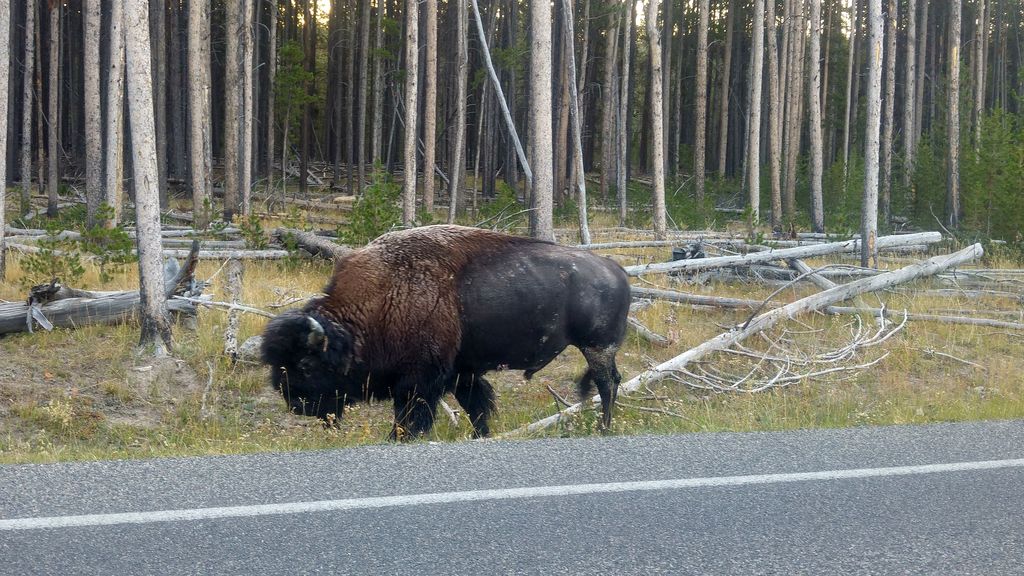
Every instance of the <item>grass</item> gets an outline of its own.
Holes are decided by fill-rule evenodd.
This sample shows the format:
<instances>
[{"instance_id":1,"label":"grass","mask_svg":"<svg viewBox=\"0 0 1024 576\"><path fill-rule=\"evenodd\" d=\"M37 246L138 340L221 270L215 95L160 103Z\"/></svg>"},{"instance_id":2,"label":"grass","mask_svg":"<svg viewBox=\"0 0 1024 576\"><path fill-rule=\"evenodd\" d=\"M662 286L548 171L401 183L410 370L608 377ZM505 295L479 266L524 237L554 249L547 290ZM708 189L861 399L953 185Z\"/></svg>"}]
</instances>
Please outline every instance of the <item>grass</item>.
<instances>
[{"instance_id":1,"label":"grass","mask_svg":"<svg viewBox=\"0 0 1024 576\"><path fill-rule=\"evenodd\" d=\"M283 401L269 387L264 366L230 362L222 353L226 313L202 309L196 330L175 329L175 360L162 365L136 353L137 325L89 326L78 329L13 335L0 340L0 462L10 463L315 449L384 442L390 427L391 407L387 402L349 408L338 428L325 428L316 421L287 414ZM884 361L865 371L798 382L787 388L753 394L713 394L668 381L622 400L613 420L613 434L770 430L1024 417L1024 375L1020 369L1022 335L989 328L914 322L883 346L855 359L861 363L889 351ZM746 318L749 312L697 309L659 302L635 314L647 326L673 340L669 348L654 348L631 332L619 356L620 368L626 378L701 343ZM498 434L554 413L557 406L545 383L565 398L575 398L574 383L586 364L573 348L526 383L519 373L495 372L499 411L491 426ZM318 293L331 271L328 263L311 261L246 263L242 300L247 304L266 308L291 297ZM778 340L799 351L836 347L848 339L854 318L810 315L780 326L748 344L763 350ZM922 281L912 288L882 295L889 308L916 311L986 309L1021 315L1019 300L934 297L917 290L930 284ZM716 295L762 299L774 289L753 283L711 281L691 286L663 276L643 280L661 287ZM103 283L95 266L88 265L79 286L92 289L131 289L137 285L137 271L130 265ZM565 420L545 435L584 436L597 433L597 414L591 410ZM441 415L428 440L454 441L468 439L472 430L463 415L455 426ZM20 256L8 257L8 279L0 285L0 300L22 300ZM668 259L669 248L616 251L614 257L624 264ZM744 374L750 362L728 354L713 354L702 365ZM265 319L245 314L242 319L240 341L261 332ZM802 285L782 292L776 299L782 303L812 292ZM216 275L220 262L202 262L196 273L200 279ZM222 300L224 273L219 273L208 290ZM610 214L598 214L592 227L612 226ZM595 233L595 241L627 238ZM949 357L969 360L985 367L980 369ZM997 259L985 266L1009 265Z\"/></svg>"}]
</instances>

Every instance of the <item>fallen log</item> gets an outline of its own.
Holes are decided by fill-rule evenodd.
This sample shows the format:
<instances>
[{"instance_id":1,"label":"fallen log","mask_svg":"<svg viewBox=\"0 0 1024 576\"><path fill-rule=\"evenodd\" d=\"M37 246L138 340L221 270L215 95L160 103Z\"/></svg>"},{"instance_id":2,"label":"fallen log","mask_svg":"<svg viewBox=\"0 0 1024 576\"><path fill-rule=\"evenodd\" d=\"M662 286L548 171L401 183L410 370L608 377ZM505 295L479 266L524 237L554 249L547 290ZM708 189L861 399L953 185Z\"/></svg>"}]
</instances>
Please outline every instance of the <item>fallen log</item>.
<instances>
[{"instance_id":1,"label":"fallen log","mask_svg":"<svg viewBox=\"0 0 1024 576\"><path fill-rule=\"evenodd\" d=\"M640 337L657 346L662 347L668 346L670 342L668 338L651 330L641 322L629 315L627 319L628 324Z\"/></svg>"},{"instance_id":2,"label":"fallen log","mask_svg":"<svg viewBox=\"0 0 1024 576\"><path fill-rule=\"evenodd\" d=\"M977 318L958 316L914 313L906 313L907 320L926 321L951 324L969 325L1019 330L1024 330L1024 323L985 318ZM828 314L869 314L877 317L883 314L888 318L895 314L892 310L886 309L866 307L848 307L828 306L823 311ZM898 313L901 318L903 313Z\"/></svg>"},{"instance_id":3,"label":"fallen log","mask_svg":"<svg viewBox=\"0 0 1024 576\"><path fill-rule=\"evenodd\" d=\"M268 260L283 259L292 255L289 251L281 249L268 249L264 250L200 250L197 257L201 260L227 260L231 259L244 260ZM180 258L187 256L188 251L180 249L164 249L162 252L163 257Z\"/></svg>"},{"instance_id":4,"label":"fallen log","mask_svg":"<svg viewBox=\"0 0 1024 576\"><path fill-rule=\"evenodd\" d=\"M350 248L337 244L326 238L317 235L313 233L295 229L283 228L278 228L273 231L273 237L282 244L286 243L286 238L290 237L295 240L298 246L315 256L331 260L342 257L352 251Z\"/></svg>"},{"instance_id":5,"label":"fallen log","mask_svg":"<svg viewBox=\"0 0 1024 576\"><path fill-rule=\"evenodd\" d=\"M54 327L74 327L93 324L107 324L122 323L135 316L140 302L139 291L124 291L102 292L80 290L63 286L55 280L49 284L34 288L28 302L0 303L0 335L19 332L31 331L32 319L38 321L47 329ZM170 299L172 295L183 294L195 295L202 292L202 284L195 281L194 274L198 252L198 244L194 244L184 265L180 267L176 261L165 263L165 293L168 297L168 310L178 316L193 317L198 313L191 302Z\"/></svg>"},{"instance_id":6,"label":"fallen log","mask_svg":"<svg viewBox=\"0 0 1024 576\"><path fill-rule=\"evenodd\" d=\"M681 303L715 307L752 310L762 305L760 300L743 299L724 297L718 297L657 289L631 286L631 297L636 298L657 299Z\"/></svg>"},{"instance_id":7,"label":"fallen log","mask_svg":"<svg viewBox=\"0 0 1024 576\"><path fill-rule=\"evenodd\" d=\"M845 252L852 252L860 249L860 240L848 240L848 241L758 252L741 256L726 256L655 263L626 267L626 272L633 277L649 273L662 273L672 271L694 271L733 266L739 266L793 258L805 258ZM941 240L941 234L936 231L917 234L879 237L875 243L878 248L935 243Z\"/></svg>"},{"instance_id":8,"label":"fallen log","mask_svg":"<svg viewBox=\"0 0 1024 576\"><path fill-rule=\"evenodd\" d=\"M625 394L669 377L681 368L713 352L722 350L772 326L780 321L801 314L819 310L861 294L884 289L919 278L933 275L941 271L979 258L984 253L981 244L975 244L953 254L934 257L924 262L911 265L895 271L837 286L764 313L716 337L632 378L620 386L619 391ZM584 402L579 402L553 415L518 429L512 433L535 432L556 424L563 415L579 412L584 406ZM591 403L600 402L599 395L590 399Z\"/></svg>"}]
</instances>

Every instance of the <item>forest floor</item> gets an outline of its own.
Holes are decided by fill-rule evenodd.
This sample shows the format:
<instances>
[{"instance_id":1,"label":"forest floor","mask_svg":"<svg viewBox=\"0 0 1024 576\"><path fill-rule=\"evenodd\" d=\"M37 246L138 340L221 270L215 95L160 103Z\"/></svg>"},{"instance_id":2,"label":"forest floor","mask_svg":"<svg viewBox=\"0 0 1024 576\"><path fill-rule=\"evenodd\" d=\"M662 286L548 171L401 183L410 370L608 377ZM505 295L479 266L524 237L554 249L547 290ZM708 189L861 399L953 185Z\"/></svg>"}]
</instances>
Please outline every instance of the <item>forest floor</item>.
<instances>
[{"instance_id":1,"label":"forest floor","mask_svg":"<svg viewBox=\"0 0 1024 576\"><path fill-rule=\"evenodd\" d=\"M138 325L90 326L0 337L0 463L312 449L384 442L392 424L390 403L359 404L347 410L338 428L325 428L316 420L289 414L280 396L269 387L266 367L242 361L233 364L222 352L227 314L219 310L201 309L197 329L174 328L174 358L157 362L136 352ZM869 368L797 379L787 386L754 393L713 393L671 379L620 400L611 429L613 434L764 430L1024 417L1024 332L911 320L904 328L878 347L857 352L846 364L865 364L887 355ZM627 379L744 321L751 312L683 306L658 301L633 316L671 343L657 348L631 331L619 356L620 370ZM575 400L575 381L586 365L578 351L570 348L528 382L517 372L493 373L499 407L491 428L499 435L554 413L560 406L548 386L564 399ZM883 293L866 295L863 304L901 310L1024 321L1020 284L1005 288L1018 296L935 295L939 280L924 280ZM241 302L266 310L319 293L332 269L324 260L246 262ZM872 330L872 318L813 314L782 323L747 345L766 354L798 349L802 355L846 346L857 329ZM762 300L777 287L711 275L698 280L657 275L633 280L635 284L702 294ZM102 282L97 268L88 262L76 287L107 290L137 288L137 270L130 264ZM758 369L759 361L733 354L715 353L699 362L704 370L741 377ZM24 300L24 255L10 253L6 281L0 285L0 301ZM543 435L589 435L597 432L597 414L590 410L564 420ZM460 411L456 425L440 412L429 440L469 440L472 428ZM670 247L604 251L624 265L669 260ZM195 277L215 279L206 292L225 300L222 262L202 261ZM260 333L266 318L243 314L238 341ZM780 304L813 293L817 288L801 282L772 298ZM593 241L640 239L636 234L596 233ZM986 257L984 268L1020 266L1011 260ZM897 268L906 264L905 258L882 258L882 268ZM812 267L851 258L809 259ZM952 251L945 245L932 252ZM454 398L445 399L458 411ZM278 224L267 219L265 229Z\"/></svg>"}]
</instances>

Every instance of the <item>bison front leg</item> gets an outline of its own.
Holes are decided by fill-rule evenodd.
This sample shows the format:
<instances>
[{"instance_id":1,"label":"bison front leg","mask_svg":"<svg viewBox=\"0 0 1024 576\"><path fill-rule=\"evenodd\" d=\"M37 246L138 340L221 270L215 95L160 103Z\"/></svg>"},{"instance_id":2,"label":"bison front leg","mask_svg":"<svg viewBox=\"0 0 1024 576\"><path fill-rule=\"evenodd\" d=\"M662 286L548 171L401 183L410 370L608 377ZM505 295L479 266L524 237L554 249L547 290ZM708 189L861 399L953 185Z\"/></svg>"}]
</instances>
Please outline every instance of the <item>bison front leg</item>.
<instances>
[{"instance_id":1,"label":"bison front leg","mask_svg":"<svg viewBox=\"0 0 1024 576\"><path fill-rule=\"evenodd\" d=\"M430 431L433 426L437 405L444 391L443 381L440 377L428 378L405 376L400 379L395 387L394 400L394 410L395 420L389 439L393 441L405 441L419 437Z\"/></svg>"}]
</instances>

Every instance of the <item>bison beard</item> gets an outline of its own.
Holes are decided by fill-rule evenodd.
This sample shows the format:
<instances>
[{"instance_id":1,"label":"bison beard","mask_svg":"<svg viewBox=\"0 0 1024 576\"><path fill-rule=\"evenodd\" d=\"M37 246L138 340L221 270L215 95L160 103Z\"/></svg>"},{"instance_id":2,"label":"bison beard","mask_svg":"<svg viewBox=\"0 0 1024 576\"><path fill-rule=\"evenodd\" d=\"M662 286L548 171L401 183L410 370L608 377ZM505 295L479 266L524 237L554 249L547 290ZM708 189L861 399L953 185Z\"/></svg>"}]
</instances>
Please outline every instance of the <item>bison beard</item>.
<instances>
[{"instance_id":1,"label":"bison beard","mask_svg":"<svg viewBox=\"0 0 1024 576\"><path fill-rule=\"evenodd\" d=\"M580 249L473 228L441 225L390 233L336 261L335 270L323 296L312 301L301 310L289 311L271 320L264 331L262 358L271 368L271 380L295 412L325 419L340 418L345 404L373 398L394 398L393 440L423 434L431 429L437 404L444 393L451 391L470 417L476 437L489 435L488 419L495 409L494 390L483 374L499 367L525 371L526 379L544 367L570 344L581 350L589 366L577 384L583 397L596 385L602 400L603 427L609 427L620 375L614 359L625 334L630 295L626 273L615 262Z\"/></svg>"}]
</instances>

